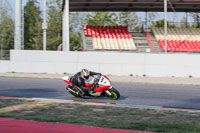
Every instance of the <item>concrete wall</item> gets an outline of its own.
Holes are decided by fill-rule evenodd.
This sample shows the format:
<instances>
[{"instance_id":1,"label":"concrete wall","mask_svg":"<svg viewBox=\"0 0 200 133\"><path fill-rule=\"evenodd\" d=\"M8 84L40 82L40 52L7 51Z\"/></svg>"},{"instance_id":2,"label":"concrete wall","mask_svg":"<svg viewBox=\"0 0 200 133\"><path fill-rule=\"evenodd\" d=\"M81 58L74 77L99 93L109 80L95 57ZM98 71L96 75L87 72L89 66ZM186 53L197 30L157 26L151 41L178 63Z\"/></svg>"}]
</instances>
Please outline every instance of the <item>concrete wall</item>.
<instances>
[{"instance_id":1,"label":"concrete wall","mask_svg":"<svg viewBox=\"0 0 200 133\"><path fill-rule=\"evenodd\" d=\"M83 68L88 68L89 70L96 71L100 72L104 74L119 75L129 75L131 74L140 76L144 75L155 77L169 77L173 76L178 77L188 77L190 74L194 77L200 77L200 55L194 54L196 55L180 54L154 54L144 53L146 54L138 53L119 53L97 52L73 52L43 51L15 50L11 50L11 54L10 61L0 61L0 72L14 72L37 73L56 73L63 74L64 72L69 73L74 73L81 70Z\"/></svg>"}]
</instances>

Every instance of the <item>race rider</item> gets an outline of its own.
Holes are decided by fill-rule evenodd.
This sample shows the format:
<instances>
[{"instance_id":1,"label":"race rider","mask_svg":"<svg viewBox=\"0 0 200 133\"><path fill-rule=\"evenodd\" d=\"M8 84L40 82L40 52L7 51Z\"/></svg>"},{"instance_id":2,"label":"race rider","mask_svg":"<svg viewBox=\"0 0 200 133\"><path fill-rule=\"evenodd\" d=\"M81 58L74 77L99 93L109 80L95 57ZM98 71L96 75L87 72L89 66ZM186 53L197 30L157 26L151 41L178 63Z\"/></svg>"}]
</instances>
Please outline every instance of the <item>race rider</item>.
<instances>
[{"instance_id":1,"label":"race rider","mask_svg":"<svg viewBox=\"0 0 200 133\"><path fill-rule=\"evenodd\" d=\"M101 73L97 73L95 72L89 71L86 69L82 69L81 71L77 73L73 76L71 82L72 80L72 87L77 87L81 88L83 92L90 91L92 91L98 84L99 79L97 77L95 80L93 85L89 87L86 87L85 84L85 80L86 80L90 77L88 76L101 75ZM99 77L101 76L96 76ZM82 95L84 95L83 93Z\"/></svg>"}]
</instances>

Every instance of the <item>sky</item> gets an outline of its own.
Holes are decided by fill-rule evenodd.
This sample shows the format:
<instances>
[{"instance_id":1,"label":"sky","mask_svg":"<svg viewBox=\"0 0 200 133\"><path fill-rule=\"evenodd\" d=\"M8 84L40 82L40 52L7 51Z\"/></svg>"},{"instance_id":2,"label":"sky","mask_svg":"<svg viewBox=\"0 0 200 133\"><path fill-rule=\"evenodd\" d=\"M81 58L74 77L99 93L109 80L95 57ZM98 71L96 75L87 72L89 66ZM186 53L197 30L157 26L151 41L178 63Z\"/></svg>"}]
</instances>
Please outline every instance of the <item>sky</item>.
<instances>
[{"instance_id":1,"label":"sky","mask_svg":"<svg viewBox=\"0 0 200 133\"><path fill-rule=\"evenodd\" d=\"M186 16L186 13L181 13L175 12L177 13L168 13L168 21L173 22L180 22L183 17ZM13 10L13 18L14 16L15 4L15 0L5 0L3 1L7 1L9 3ZM163 12L160 12L156 14L158 15L157 18L155 20L163 19L164 17L164 16ZM137 15L140 17L144 20L145 20L145 13L143 12L137 12ZM40 5L40 9L43 10L43 0L38 0L38 1ZM188 22L192 22L193 21L191 17L188 17ZM29 0L23 0L24 4ZM1 2L2 0L0 0Z\"/></svg>"}]
</instances>

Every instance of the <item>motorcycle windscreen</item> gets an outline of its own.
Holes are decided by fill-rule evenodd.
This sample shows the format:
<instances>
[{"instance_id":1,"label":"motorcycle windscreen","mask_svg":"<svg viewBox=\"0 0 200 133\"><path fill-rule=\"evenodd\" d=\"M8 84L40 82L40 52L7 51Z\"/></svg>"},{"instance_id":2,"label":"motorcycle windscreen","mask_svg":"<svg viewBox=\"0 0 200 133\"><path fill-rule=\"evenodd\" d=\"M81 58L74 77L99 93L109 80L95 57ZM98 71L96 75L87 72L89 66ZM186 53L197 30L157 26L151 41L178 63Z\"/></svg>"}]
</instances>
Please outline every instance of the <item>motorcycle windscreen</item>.
<instances>
[{"instance_id":1,"label":"motorcycle windscreen","mask_svg":"<svg viewBox=\"0 0 200 133\"><path fill-rule=\"evenodd\" d=\"M94 82L94 77L90 76L89 75L89 79L85 81L85 85L86 87L90 87Z\"/></svg>"}]
</instances>

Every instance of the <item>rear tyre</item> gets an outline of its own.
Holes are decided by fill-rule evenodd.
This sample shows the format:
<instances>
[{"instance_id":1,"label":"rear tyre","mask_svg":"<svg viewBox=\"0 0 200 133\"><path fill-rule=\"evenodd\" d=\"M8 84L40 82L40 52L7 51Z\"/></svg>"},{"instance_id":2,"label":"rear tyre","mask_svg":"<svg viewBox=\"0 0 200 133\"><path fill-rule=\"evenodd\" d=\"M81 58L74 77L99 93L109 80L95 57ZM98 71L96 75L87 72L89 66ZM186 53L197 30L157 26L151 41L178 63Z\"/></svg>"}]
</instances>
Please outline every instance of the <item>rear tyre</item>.
<instances>
[{"instance_id":1,"label":"rear tyre","mask_svg":"<svg viewBox=\"0 0 200 133\"><path fill-rule=\"evenodd\" d=\"M118 100L120 98L120 94L117 89L113 88L112 88L108 90L111 94L112 95L108 97L113 100Z\"/></svg>"}]
</instances>

